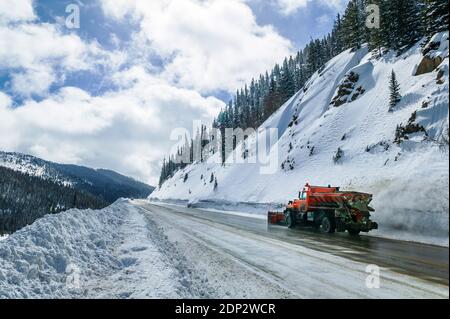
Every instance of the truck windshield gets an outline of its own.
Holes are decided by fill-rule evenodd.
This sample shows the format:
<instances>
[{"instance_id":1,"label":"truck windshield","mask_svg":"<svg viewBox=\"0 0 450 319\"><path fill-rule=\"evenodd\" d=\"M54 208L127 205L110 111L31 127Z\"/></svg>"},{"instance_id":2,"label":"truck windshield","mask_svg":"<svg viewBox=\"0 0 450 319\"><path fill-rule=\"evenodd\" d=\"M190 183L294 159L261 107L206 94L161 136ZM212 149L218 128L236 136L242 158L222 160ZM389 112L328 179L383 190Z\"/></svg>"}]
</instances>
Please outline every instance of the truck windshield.
<instances>
[{"instance_id":1,"label":"truck windshield","mask_svg":"<svg viewBox=\"0 0 450 319\"><path fill-rule=\"evenodd\" d=\"M306 200L307 196L307 193L305 192L301 192L300 195L300 199L302 200Z\"/></svg>"}]
</instances>

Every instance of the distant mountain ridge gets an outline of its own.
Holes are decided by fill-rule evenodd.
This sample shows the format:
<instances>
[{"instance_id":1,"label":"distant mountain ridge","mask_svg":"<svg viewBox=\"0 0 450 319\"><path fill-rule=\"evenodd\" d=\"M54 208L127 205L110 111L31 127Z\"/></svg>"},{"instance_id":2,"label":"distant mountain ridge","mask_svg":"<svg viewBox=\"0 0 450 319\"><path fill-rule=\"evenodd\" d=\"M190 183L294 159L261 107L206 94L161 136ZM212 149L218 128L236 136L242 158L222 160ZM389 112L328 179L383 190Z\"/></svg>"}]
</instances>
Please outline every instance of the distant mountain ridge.
<instances>
[{"instance_id":1,"label":"distant mountain ridge","mask_svg":"<svg viewBox=\"0 0 450 319\"><path fill-rule=\"evenodd\" d=\"M32 223L36 220L48 214L55 214L72 208L87 209L98 209L106 207L120 198L145 198L153 192L154 188L150 186L110 170L102 169L93 169L81 166L53 163L33 156L17 153L0 152L0 235L14 232Z\"/></svg>"},{"instance_id":2,"label":"distant mountain ridge","mask_svg":"<svg viewBox=\"0 0 450 319\"><path fill-rule=\"evenodd\" d=\"M60 185L72 187L76 189L85 191L99 197L105 201L111 203L120 197L145 198L153 192L154 187L115 172L111 170L101 169L94 169L82 166L75 165L61 164L48 161L29 155L18 153L10 153L0 151L0 166L22 173L48 180Z\"/></svg>"}]
</instances>

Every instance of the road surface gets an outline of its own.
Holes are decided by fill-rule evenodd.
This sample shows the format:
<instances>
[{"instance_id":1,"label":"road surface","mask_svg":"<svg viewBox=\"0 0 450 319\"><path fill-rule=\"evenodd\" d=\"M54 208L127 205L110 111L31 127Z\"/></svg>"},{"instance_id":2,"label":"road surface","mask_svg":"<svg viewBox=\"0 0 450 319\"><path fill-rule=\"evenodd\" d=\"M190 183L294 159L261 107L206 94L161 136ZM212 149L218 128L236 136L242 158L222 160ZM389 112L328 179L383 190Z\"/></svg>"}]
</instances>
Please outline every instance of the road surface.
<instances>
[{"instance_id":1,"label":"road surface","mask_svg":"<svg viewBox=\"0 0 450 319\"><path fill-rule=\"evenodd\" d=\"M265 220L255 218L159 203L149 203L145 201L135 201L134 205L140 209L143 215L163 232L166 240L171 243L176 251L175 258L181 258L187 266L191 283L200 297L267 298L449 298L449 261L448 248L370 237L351 238L346 234L325 235L310 229L299 229L291 230L277 226L268 226ZM379 270L379 282L377 278L377 266Z\"/></svg>"}]
</instances>

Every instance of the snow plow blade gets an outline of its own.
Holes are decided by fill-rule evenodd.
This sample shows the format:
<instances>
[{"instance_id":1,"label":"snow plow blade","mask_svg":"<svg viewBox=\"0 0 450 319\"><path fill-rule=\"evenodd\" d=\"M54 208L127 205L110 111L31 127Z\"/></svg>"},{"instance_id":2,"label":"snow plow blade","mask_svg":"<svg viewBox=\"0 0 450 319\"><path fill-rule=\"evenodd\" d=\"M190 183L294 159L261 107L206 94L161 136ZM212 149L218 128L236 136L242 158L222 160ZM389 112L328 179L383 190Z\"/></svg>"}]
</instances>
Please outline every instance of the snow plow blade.
<instances>
[{"instance_id":1,"label":"snow plow blade","mask_svg":"<svg viewBox=\"0 0 450 319\"><path fill-rule=\"evenodd\" d=\"M285 214L281 212L273 212L269 211L268 214L268 224L271 225L281 225L285 226L286 225Z\"/></svg>"}]
</instances>

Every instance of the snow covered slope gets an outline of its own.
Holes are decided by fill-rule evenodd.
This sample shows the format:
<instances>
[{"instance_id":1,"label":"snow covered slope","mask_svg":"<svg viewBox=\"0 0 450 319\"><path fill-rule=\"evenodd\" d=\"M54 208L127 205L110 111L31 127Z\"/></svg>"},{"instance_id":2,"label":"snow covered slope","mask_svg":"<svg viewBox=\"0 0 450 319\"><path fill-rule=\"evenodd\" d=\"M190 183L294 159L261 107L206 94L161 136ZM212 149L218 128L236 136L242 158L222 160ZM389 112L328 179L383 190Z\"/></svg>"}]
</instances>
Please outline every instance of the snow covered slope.
<instances>
[{"instance_id":1,"label":"snow covered slope","mask_svg":"<svg viewBox=\"0 0 450 319\"><path fill-rule=\"evenodd\" d=\"M237 164L217 165L219 153L207 163L195 163L178 172L151 195L150 199L211 200L241 202L262 202L285 203L288 199L297 197L298 191L306 182L313 184L335 184L347 189L370 192L375 195L373 205L377 210L373 217L380 223L380 229L372 234L448 245L449 222L449 163L448 146L437 145L444 135L448 137L449 87L448 31L433 37L434 44L426 53L428 59L438 57L442 61L437 69L423 71L425 56L419 43L401 56L390 53L376 60L365 47L356 52L346 51L328 62L324 69L314 75L302 90L284 105L261 128L278 128L279 137L270 147L271 156L278 158L277 171L272 174L261 174L261 164ZM389 79L393 69L401 88L402 101L389 113ZM252 136L246 143L250 158L257 154L256 137ZM214 190L214 183L209 182L211 173L217 178L218 187ZM232 156L242 157L243 149L239 148ZM420 67L421 75L415 75ZM187 172L189 178L184 181Z\"/></svg>"},{"instance_id":2,"label":"snow covered slope","mask_svg":"<svg viewBox=\"0 0 450 319\"><path fill-rule=\"evenodd\" d=\"M68 186L72 186L73 182L66 176L64 176L53 167L52 167L51 163L32 156L27 155L18 153L9 153L0 151L0 166L5 167L18 172L52 181L56 183L61 184Z\"/></svg>"}]
</instances>

